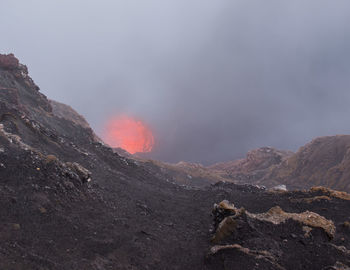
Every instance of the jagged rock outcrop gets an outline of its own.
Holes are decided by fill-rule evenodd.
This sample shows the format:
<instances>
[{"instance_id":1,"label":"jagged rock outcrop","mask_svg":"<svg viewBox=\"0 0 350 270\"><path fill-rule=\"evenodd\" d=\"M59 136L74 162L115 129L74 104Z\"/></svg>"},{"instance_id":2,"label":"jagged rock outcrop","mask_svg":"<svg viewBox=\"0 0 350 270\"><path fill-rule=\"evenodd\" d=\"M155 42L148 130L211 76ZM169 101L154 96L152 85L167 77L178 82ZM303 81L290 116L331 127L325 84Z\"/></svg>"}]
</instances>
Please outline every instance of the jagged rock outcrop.
<instances>
[{"instance_id":1,"label":"jagged rock outcrop","mask_svg":"<svg viewBox=\"0 0 350 270\"><path fill-rule=\"evenodd\" d=\"M20 65L19 61L13 54L3 55L1 53L0 58L0 65L3 69L10 70L17 70Z\"/></svg>"},{"instance_id":2,"label":"jagged rock outcrop","mask_svg":"<svg viewBox=\"0 0 350 270\"><path fill-rule=\"evenodd\" d=\"M118 154L124 157L138 159L135 155L131 154L125 150L119 147L115 148L113 148L113 151Z\"/></svg>"},{"instance_id":3,"label":"jagged rock outcrop","mask_svg":"<svg viewBox=\"0 0 350 270\"><path fill-rule=\"evenodd\" d=\"M337 246L331 242L336 233L336 227L333 221L326 218L314 212L308 211L297 213L291 213L283 211L280 206L274 206L266 212L260 213L252 213L242 208L238 209L232 204L225 200L220 203L214 205L213 213L214 221L214 227L212 241L213 245L210 250L208 257L209 262L214 262L219 258L224 258L225 261L224 266L229 269L239 269L238 265L252 269L292 269L293 266L300 269L333 269L333 265L344 265L346 268L350 260L348 248ZM317 241L321 253L325 251L335 254L339 251L344 255L342 261L326 260L319 259L318 254L310 249ZM294 263L290 261L295 254L290 253L289 248L300 248L302 245L304 252L308 252L307 257L300 258ZM246 264L242 264L236 258L245 258ZM232 260L231 257L235 257L236 261ZM323 266L318 263L322 261Z\"/></svg>"},{"instance_id":4,"label":"jagged rock outcrop","mask_svg":"<svg viewBox=\"0 0 350 270\"><path fill-rule=\"evenodd\" d=\"M31 112L34 117L36 110L37 106L49 113L53 110L52 109L45 96L39 92L39 88L29 76L27 67L19 63L18 59L12 54L7 55L0 55L0 89L2 93L6 92L11 95L11 99L7 99L5 94L0 95L0 98L9 105L18 105L20 102L23 107L21 109L27 112Z\"/></svg>"}]
</instances>

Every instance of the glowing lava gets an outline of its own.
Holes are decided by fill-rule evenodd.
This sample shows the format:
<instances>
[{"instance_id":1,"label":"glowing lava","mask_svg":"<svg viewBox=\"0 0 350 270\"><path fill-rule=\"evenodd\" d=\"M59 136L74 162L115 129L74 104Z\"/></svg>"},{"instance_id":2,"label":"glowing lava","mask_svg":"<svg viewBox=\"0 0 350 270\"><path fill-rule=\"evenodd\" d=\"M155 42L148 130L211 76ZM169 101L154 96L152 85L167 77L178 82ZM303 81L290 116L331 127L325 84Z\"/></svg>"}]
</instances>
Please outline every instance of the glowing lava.
<instances>
[{"instance_id":1,"label":"glowing lava","mask_svg":"<svg viewBox=\"0 0 350 270\"><path fill-rule=\"evenodd\" d=\"M154 138L152 133L150 129L141 121L128 116L117 116L109 120L106 125L104 135L104 139L106 143L113 147L118 147L122 148L132 154L139 152L151 152L154 145Z\"/></svg>"}]
</instances>

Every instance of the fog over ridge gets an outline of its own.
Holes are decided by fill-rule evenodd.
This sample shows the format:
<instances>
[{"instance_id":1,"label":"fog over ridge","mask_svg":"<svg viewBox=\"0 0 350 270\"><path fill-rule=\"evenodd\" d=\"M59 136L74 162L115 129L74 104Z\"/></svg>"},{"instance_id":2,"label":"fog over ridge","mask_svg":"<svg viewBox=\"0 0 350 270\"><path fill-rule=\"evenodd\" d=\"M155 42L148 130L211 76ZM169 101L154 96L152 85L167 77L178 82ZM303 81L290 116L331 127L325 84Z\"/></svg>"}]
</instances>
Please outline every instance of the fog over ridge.
<instances>
[{"instance_id":1,"label":"fog over ridge","mask_svg":"<svg viewBox=\"0 0 350 270\"><path fill-rule=\"evenodd\" d=\"M13 52L23 63L28 65L31 76L48 97L68 104L85 116L96 132L100 133L107 118L114 114L124 113L139 117L152 127L156 137L156 147L151 157L172 162L183 160L208 164L240 157L253 148L265 146L294 150L316 136L350 133L350 127L347 120L350 114L350 56L348 52L350 45L350 2L343 0L336 1L310 0L281 1L276 0L260 1L211 1L207 0L147 1L83 1L79 0L50 2L41 0L19 2L4 0L1 4L0 28L2 40L1 53Z\"/></svg>"}]
</instances>

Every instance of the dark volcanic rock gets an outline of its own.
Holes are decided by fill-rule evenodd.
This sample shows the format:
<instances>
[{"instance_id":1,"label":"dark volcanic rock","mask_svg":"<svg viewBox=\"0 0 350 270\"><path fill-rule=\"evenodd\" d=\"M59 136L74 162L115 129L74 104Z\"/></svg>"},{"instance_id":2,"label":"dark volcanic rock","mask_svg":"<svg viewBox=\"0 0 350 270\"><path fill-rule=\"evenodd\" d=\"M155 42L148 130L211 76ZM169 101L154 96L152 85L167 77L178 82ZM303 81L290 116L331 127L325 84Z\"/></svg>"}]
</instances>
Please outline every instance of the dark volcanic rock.
<instances>
[{"instance_id":1,"label":"dark volcanic rock","mask_svg":"<svg viewBox=\"0 0 350 270\"><path fill-rule=\"evenodd\" d=\"M214 219L214 232L212 240L213 245L208 254L207 259L209 264L223 263L227 269L241 269L245 267L249 267L249 269L328 269L339 262L343 265L349 264L350 252L345 246L338 246L332 242L336 231L336 227L332 220L330 220L314 212L307 211L299 213L288 213L284 211L277 205L264 213L253 214L243 208L238 209L232 204L226 201L222 201L219 205L214 205L213 215ZM343 254L339 257L339 250ZM329 254L325 257L321 254Z\"/></svg>"},{"instance_id":2,"label":"dark volcanic rock","mask_svg":"<svg viewBox=\"0 0 350 270\"><path fill-rule=\"evenodd\" d=\"M306 192L269 192L249 185L243 186L225 183L218 183L205 188L194 188L179 185L164 178L162 173L158 173L153 164L123 157L96 139L92 130L65 117L60 117L52 113L50 102L40 93L21 65L10 69L0 64L0 169L0 269L55 269L59 270L86 269L259 269L331 269L335 266L350 265L349 250L350 236L348 227L350 208L348 194L319 188ZM212 237L210 212L214 204L225 199L255 215L266 213L270 209L278 205L286 213L313 212L332 222L336 229L332 239L322 228L304 229L299 222L292 218L278 224L244 214L236 217L232 223L238 223L234 230L229 227L223 238L214 244L209 241ZM218 225L228 215L225 211L217 220Z\"/></svg>"}]
</instances>

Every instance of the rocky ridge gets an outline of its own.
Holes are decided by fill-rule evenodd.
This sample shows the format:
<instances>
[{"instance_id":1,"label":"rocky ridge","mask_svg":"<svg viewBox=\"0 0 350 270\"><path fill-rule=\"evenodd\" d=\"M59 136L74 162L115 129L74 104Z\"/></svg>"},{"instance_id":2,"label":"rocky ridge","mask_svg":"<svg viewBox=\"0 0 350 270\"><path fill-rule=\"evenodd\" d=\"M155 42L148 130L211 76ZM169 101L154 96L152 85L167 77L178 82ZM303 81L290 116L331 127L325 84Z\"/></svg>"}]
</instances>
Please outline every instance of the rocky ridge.
<instances>
[{"instance_id":1,"label":"rocky ridge","mask_svg":"<svg viewBox=\"0 0 350 270\"><path fill-rule=\"evenodd\" d=\"M261 148L252 150L248 152L245 158L237 160L219 163L209 166L208 168L215 171L223 171L227 173L229 178L233 179L238 183L248 183L255 184L259 180L261 180L264 176L270 172L271 168L281 163L293 154L293 152L289 151L278 150L271 147L263 147Z\"/></svg>"},{"instance_id":2,"label":"rocky ridge","mask_svg":"<svg viewBox=\"0 0 350 270\"><path fill-rule=\"evenodd\" d=\"M264 176L259 183L271 185L282 183L287 184L292 189L309 188L313 186L323 186L328 187L342 191L350 192L350 135L337 135L317 138L299 149L295 154L286 159L277 166L271 169L269 173Z\"/></svg>"}]
</instances>

